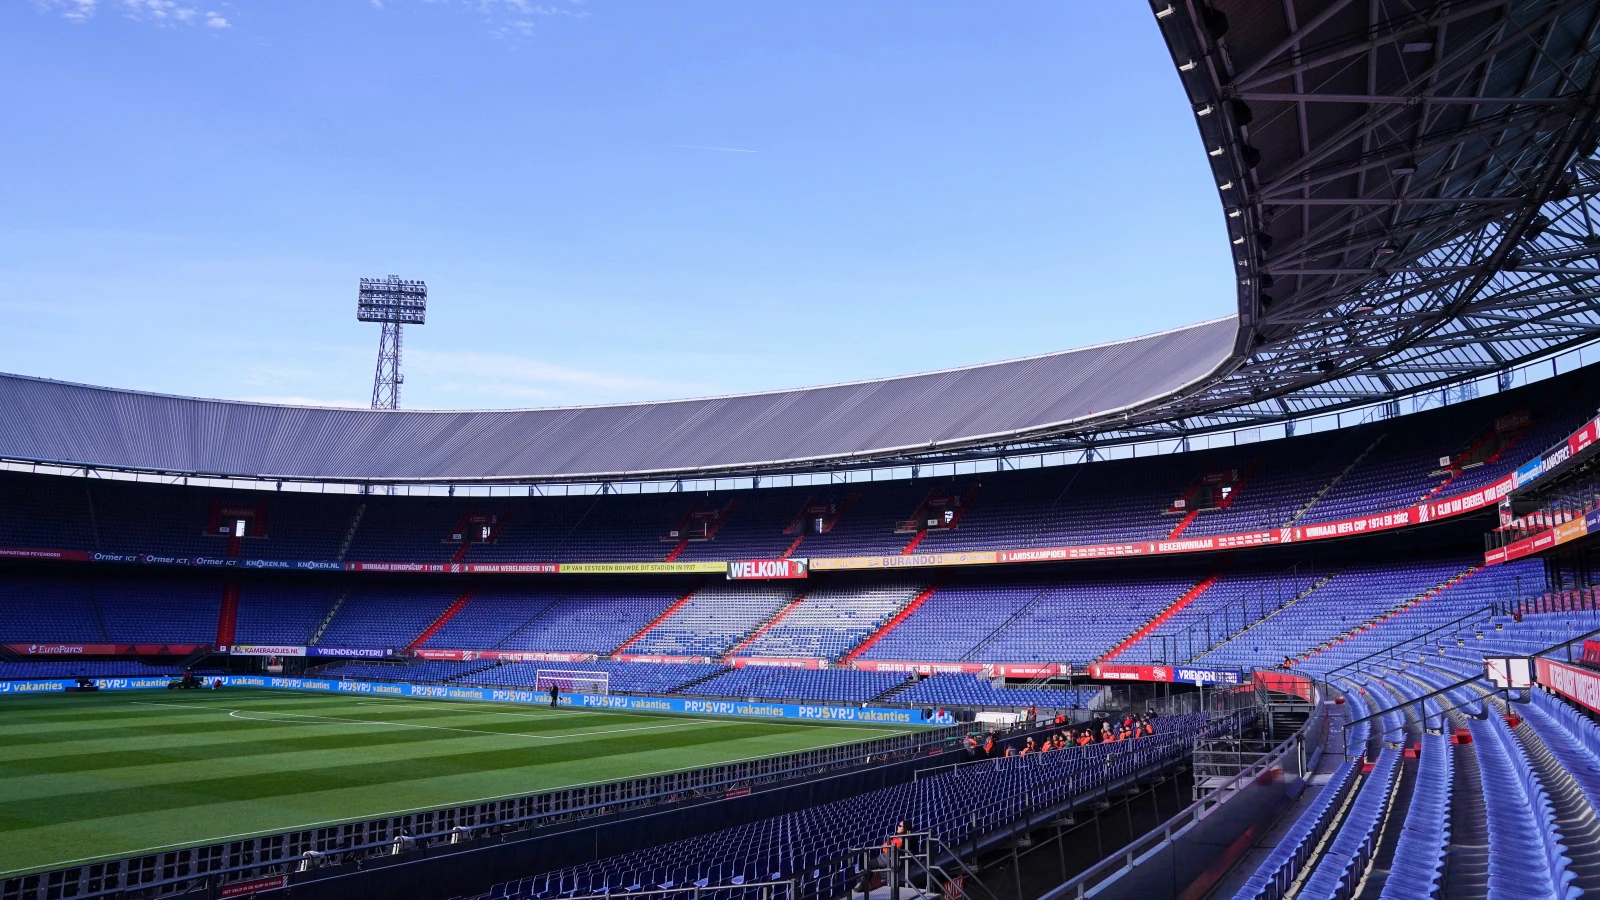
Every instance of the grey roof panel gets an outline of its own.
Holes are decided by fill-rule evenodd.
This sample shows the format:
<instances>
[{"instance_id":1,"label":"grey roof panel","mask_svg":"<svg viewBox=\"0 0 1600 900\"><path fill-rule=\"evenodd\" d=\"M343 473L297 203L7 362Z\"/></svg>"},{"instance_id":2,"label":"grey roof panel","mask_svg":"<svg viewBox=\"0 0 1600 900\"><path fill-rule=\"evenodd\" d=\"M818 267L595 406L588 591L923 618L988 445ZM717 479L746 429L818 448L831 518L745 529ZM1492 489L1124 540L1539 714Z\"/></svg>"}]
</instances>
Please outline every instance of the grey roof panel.
<instances>
[{"instance_id":1,"label":"grey roof panel","mask_svg":"<svg viewBox=\"0 0 1600 900\"><path fill-rule=\"evenodd\" d=\"M1224 362L1233 344L1237 321L1229 317L1143 337L1037 357L901 377L803 389L669 402L505 411L395 411L302 407L187 398L0 374L0 458L202 474L341 480L544 480L742 471L814 462L891 456L897 452L952 448L1047 433L1053 428L1157 401L1209 376Z\"/></svg>"}]
</instances>

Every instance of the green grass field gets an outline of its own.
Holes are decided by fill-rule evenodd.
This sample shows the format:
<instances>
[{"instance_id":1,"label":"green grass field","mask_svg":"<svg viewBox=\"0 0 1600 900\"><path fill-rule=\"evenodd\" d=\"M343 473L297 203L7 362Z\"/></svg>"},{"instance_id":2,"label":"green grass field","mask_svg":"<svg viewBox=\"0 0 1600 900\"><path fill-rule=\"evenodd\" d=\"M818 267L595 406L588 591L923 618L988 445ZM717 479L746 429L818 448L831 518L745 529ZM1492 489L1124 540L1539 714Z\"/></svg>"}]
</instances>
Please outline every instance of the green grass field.
<instances>
[{"instance_id":1,"label":"green grass field","mask_svg":"<svg viewBox=\"0 0 1600 900\"><path fill-rule=\"evenodd\" d=\"M40 695L0 698L0 876L225 839L682 770L880 737L904 730L891 727L787 723L589 711L482 703L235 690L219 692L121 692L78 695Z\"/></svg>"}]
</instances>

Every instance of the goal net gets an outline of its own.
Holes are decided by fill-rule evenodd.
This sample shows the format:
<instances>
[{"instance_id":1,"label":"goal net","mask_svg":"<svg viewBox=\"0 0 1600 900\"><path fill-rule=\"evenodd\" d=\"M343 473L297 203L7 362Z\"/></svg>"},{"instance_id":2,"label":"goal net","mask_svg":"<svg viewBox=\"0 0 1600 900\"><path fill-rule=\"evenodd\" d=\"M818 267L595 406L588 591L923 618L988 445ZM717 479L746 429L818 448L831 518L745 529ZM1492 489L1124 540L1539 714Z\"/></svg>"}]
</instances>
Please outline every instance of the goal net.
<instances>
[{"instance_id":1,"label":"goal net","mask_svg":"<svg viewBox=\"0 0 1600 900\"><path fill-rule=\"evenodd\" d=\"M609 694L609 673L601 671L587 671L552 669L539 669L536 673L535 689L545 693L553 686L566 693Z\"/></svg>"}]
</instances>

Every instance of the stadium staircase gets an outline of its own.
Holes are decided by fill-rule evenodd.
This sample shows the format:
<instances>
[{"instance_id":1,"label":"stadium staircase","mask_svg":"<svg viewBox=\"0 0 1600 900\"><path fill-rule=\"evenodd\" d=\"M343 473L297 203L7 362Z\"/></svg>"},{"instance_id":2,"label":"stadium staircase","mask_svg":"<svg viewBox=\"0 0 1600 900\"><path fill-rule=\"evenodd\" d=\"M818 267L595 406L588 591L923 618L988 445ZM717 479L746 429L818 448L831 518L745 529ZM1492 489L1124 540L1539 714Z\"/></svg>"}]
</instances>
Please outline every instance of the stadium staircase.
<instances>
[{"instance_id":1,"label":"stadium staircase","mask_svg":"<svg viewBox=\"0 0 1600 900\"><path fill-rule=\"evenodd\" d=\"M110 642L110 634L105 624L101 609L92 586L86 584L84 590L92 613L102 641Z\"/></svg>"},{"instance_id":2,"label":"stadium staircase","mask_svg":"<svg viewBox=\"0 0 1600 900\"><path fill-rule=\"evenodd\" d=\"M215 643L220 646L230 646L234 644L236 629L240 588L238 582L230 579L224 587L218 620Z\"/></svg>"},{"instance_id":3,"label":"stadium staircase","mask_svg":"<svg viewBox=\"0 0 1600 900\"><path fill-rule=\"evenodd\" d=\"M1435 586L1406 599L1380 614L1315 647L1309 649L1294 657L1298 662L1309 659L1342 642L1382 623L1390 618L1434 597L1482 570L1483 566L1474 566L1454 575Z\"/></svg>"},{"instance_id":4,"label":"stadium staircase","mask_svg":"<svg viewBox=\"0 0 1600 900\"><path fill-rule=\"evenodd\" d=\"M848 664L860 656L907 618L930 597L937 591L939 585L935 584L920 592L876 630L863 639L859 644L842 657L841 662Z\"/></svg>"},{"instance_id":5,"label":"stadium staircase","mask_svg":"<svg viewBox=\"0 0 1600 900\"><path fill-rule=\"evenodd\" d=\"M971 661L991 644L1003 633L1015 623L1030 613L1051 590L1048 586L1040 589L1035 595L1008 617L973 647L961 656L960 661Z\"/></svg>"},{"instance_id":6,"label":"stadium staircase","mask_svg":"<svg viewBox=\"0 0 1600 900\"><path fill-rule=\"evenodd\" d=\"M1108 663L1143 639L1191 603L1213 585L1222 576L1218 573L1207 577L1189 589L1171 604L1115 646L1096 662Z\"/></svg>"},{"instance_id":7,"label":"stadium staircase","mask_svg":"<svg viewBox=\"0 0 1600 900\"><path fill-rule=\"evenodd\" d=\"M1326 584L1343 570L1339 568L1318 579L1305 589L1287 602L1256 619L1242 625L1228 634L1213 639L1208 646L1196 652L1187 662L1199 657L1241 636L1251 629L1304 599Z\"/></svg>"},{"instance_id":8,"label":"stadium staircase","mask_svg":"<svg viewBox=\"0 0 1600 900\"><path fill-rule=\"evenodd\" d=\"M182 669L190 669L197 665L217 652L216 647L203 645L198 647L185 657L178 663L178 667Z\"/></svg>"},{"instance_id":9,"label":"stadium staircase","mask_svg":"<svg viewBox=\"0 0 1600 900\"><path fill-rule=\"evenodd\" d=\"M1466 450L1452 457L1444 478L1421 499L1425 501L1435 498L1458 477L1491 440L1498 436L1494 430L1490 429L1471 443ZM1495 463L1504 453L1519 441L1526 429L1521 432L1515 433L1500 446L1477 463L1479 464Z\"/></svg>"},{"instance_id":10,"label":"stadium staircase","mask_svg":"<svg viewBox=\"0 0 1600 900\"><path fill-rule=\"evenodd\" d=\"M698 585L679 598L625 641L610 652L607 656L613 656L623 653L652 630L668 619L693 598L702 585Z\"/></svg>"},{"instance_id":11,"label":"stadium staircase","mask_svg":"<svg viewBox=\"0 0 1600 900\"><path fill-rule=\"evenodd\" d=\"M664 692L670 694L693 694L691 688L732 671L730 668L722 668L711 672L699 678L690 681Z\"/></svg>"},{"instance_id":12,"label":"stadium staircase","mask_svg":"<svg viewBox=\"0 0 1600 900\"><path fill-rule=\"evenodd\" d=\"M1197 509L1192 509L1186 513L1176 525L1167 535L1165 539L1170 540L1178 538L1190 524L1192 524L1198 516L1201 510Z\"/></svg>"},{"instance_id":13,"label":"stadium staircase","mask_svg":"<svg viewBox=\"0 0 1600 900\"><path fill-rule=\"evenodd\" d=\"M1284 523L1285 527L1293 525L1309 513L1316 504L1347 476L1383 441L1387 433L1381 433L1360 453L1336 475L1319 490Z\"/></svg>"},{"instance_id":14,"label":"stadium staircase","mask_svg":"<svg viewBox=\"0 0 1600 900\"><path fill-rule=\"evenodd\" d=\"M798 549L804 540L806 536L802 533L796 537L786 549L780 554L779 559L789 559Z\"/></svg>"},{"instance_id":15,"label":"stadium staircase","mask_svg":"<svg viewBox=\"0 0 1600 900\"><path fill-rule=\"evenodd\" d=\"M703 510L698 508L698 504L691 504L690 508L674 525L668 535L662 538L674 542L674 547L665 557L664 562L675 562L692 541L712 541L739 504L737 497L720 508L713 510ZM704 525L704 533L699 533L693 526L699 523Z\"/></svg>"},{"instance_id":16,"label":"stadium staircase","mask_svg":"<svg viewBox=\"0 0 1600 900\"><path fill-rule=\"evenodd\" d=\"M335 558L338 561L343 562L352 543L368 506L363 502L358 505Z\"/></svg>"},{"instance_id":17,"label":"stadium staircase","mask_svg":"<svg viewBox=\"0 0 1600 900\"><path fill-rule=\"evenodd\" d=\"M560 600L554 598L530 616L493 645L492 649L503 649L512 644L519 635L538 622L548 613L560 605Z\"/></svg>"},{"instance_id":18,"label":"stadium staircase","mask_svg":"<svg viewBox=\"0 0 1600 900\"><path fill-rule=\"evenodd\" d=\"M809 592L803 591L783 606L773 615L764 621L738 642L723 656L724 660L731 660L746 648L754 643L767 631L779 622L801 603L805 600Z\"/></svg>"},{"instance_id":19,"label":"stadium staircase","mask_svg":"<svg viewBox=\"0 0 1600 900\"><path fill-rule=\"evenodd\" d=\"M406 647L406 651L412 651L421 646L466 606L475 593L469 589L460 596L448 607L414 639Z\"/></svg>"},{"instance_id":20,"label":"stadium staircase","mask_svg":"<svg viewBox=\"0 0 1600 900\"><path fill-rule=\"evenodd\" d=\"M307 638L307 646L316 646L324 633L331 624L349 593L349 588L345 587L337 596L322 619Z\"/></svg>"},{"instance_id":21,"label":"stadium staircase","mask_svg":"<svg viewBox=\"0 0 1600 900\"><path fill-rule=\"evenodd\" d=\"M864 705L872 705L889 701L896 695L917 684L920 679L913 677L908 677L907 679L894 685L882 692L866 700Z\"/></svg>"},{"instance_id":22,"label":"stadium staircase","mask_svg":"<svg viewBox=\"0 0 1600 900\"><path fill-rule=\"evenodd\" d=\"M925 538L930 530L927 526L930 505L951 499L941 488L933 488L926 496L911 519L897 527L897 533L913 533L913 536L901 551L900 556L911 555ZM961 519L981 490L980 484L959 495L949 521L937 530L949 530L958 527ZM937 505L934 512L945 507Z\"/></svg>"}]
</instances>

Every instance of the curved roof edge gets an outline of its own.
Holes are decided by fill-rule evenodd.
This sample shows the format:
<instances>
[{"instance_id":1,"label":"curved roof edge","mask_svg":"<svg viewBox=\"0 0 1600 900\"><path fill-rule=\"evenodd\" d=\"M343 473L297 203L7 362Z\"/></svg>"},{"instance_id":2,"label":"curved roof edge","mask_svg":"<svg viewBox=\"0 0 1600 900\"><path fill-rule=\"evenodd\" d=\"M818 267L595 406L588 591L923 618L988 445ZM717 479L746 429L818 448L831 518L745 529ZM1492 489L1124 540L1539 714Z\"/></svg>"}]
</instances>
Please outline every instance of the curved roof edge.
<instances>
[{"instance_id":1,"label":"curved roof edge","mask_svg":"<svg viewBox=\"0 0 1600 900\"><path fill-rule=\"evenodd\" d=\"M1140 407L1209 380L1229 361L1238 321L1230 316L1139 337L1031 357L924 373L809 388L660 402L516 410L398 411L288 406L163 395L0 373L0 457L46 463L230 477L389 482L601 480L760 471L838 461L961 449L1043 435Z\"/></svg>"}]
</instances>

